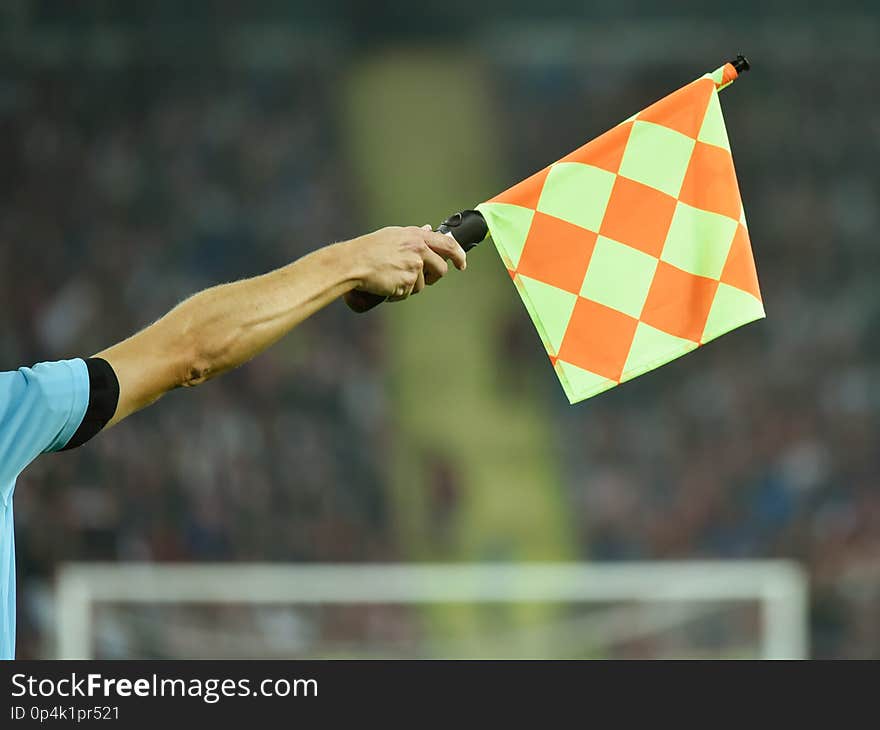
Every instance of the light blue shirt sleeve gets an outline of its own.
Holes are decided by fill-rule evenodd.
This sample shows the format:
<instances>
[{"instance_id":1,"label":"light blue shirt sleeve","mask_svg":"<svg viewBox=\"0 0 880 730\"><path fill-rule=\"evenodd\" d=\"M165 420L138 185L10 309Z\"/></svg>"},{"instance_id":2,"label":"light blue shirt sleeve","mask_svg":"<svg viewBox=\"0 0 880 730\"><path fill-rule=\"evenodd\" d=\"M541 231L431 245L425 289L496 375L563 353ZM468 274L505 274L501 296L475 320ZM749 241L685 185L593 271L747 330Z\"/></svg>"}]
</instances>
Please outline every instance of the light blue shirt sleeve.
<instances>
[{"instance_id":1,"label":"light blue shirt sleeve","mask_svg":"<svg viewBox=\"0 0 880 730\"><path fill-rule=\"evenodd\" d=\"M16 371L0 372L0 503L6 504L11 497L12 487L19 473L41 453L59 450L67 444L81 423L88 407L90 390L88 370L83 359L75 359L37 364L31 368L21 368Z\"/></svg>"}]
</instances>

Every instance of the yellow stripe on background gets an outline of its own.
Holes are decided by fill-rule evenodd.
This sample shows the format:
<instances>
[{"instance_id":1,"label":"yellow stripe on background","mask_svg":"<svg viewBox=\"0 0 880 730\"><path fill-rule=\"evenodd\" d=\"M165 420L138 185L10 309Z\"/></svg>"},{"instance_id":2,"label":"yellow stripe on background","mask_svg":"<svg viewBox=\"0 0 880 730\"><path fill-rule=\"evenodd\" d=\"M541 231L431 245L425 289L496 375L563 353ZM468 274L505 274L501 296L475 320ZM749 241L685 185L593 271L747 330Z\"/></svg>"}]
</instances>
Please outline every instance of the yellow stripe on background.
<instances>
[{"instance_id":1,"label":"yellow stripe on background","mask_svg":"<svg viewBox=\"0 0 880 730\"><path fill-rule=\"evenodd\" d=\"M386 328L391 431L388 469L394 516L404 560L566 560L575 558L549 419L528 383L517 390L507 386L516 364L503 363L501 323L521 306L508 274L489 241L470 253L467 273L451 270L447 279L406 302L386 305L365 316L382 317ZM411 48L388 52L356 62L346 82L342 118L366 228L395 224L437 224L449 213L473 206L509 184L498 164L496 115L488 105L486 76L479 63L455 50L433 51ZM465 608L446 606L427 611L425 618L459 650L465 638L473 656L498 651L498 644L482 640L486 622L510 621L518 627L547 617L547 607ZM447 517L436 495L443 480L459 489L458 506ZM435 646L435 654L444 654L443 641ZM549 365L543 377L554 378Z\"/></svg>"}]
</instances>

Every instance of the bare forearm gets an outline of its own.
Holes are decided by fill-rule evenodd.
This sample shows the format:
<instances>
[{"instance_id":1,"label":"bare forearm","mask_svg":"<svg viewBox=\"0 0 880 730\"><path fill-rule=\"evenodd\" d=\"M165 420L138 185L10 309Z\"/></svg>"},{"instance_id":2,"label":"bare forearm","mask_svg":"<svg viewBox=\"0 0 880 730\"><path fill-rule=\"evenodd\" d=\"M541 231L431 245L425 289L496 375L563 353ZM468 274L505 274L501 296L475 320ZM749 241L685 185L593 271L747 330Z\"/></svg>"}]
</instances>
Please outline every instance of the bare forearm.
<instances>
[{"instance_id":1,"label":"bare forearm","mask_svg":"<svg viewBox=\"0 0 880 730\"><path fill-rule=\"evenodd\" d=\"M194 385L246 362L277 341L302 321L360 283L359 273L347 253L346 244L338 244L320 249L285 267L260 276L207 289L185 301L169 313L159 324L169 332L169 337L181 336L192 347L191 369L182 385Z\"/></svg>"},{"instance_id":2,"label":"bare forearm","mask_svg":"<svg viewBox=\"0 0 880 730\"><path fill-rule=\"evenodd\" d=\"M285 267L257 277L212 287L187 299L145 330L98 354L111 364L120 382L119 405L110 425L145 407L173 388L197 385L254 357L282 337L299 323L335 299L360 284L360 271L347 242L322 248Z\"/></svg>"}]
</instances>

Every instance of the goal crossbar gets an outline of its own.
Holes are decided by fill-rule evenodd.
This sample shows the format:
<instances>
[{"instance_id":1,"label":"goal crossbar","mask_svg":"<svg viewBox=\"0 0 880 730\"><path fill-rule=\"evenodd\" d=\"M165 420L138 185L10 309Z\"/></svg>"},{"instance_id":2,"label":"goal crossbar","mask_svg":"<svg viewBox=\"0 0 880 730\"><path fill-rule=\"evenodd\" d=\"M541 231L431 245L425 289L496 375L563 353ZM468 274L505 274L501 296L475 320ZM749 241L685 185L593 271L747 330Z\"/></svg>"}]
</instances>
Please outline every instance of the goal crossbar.
<instances>
[{"instance_id":1,"label":"goal crossbar","mask_svg":"<svg viewBox=\"0 0 880 730\"><path fill-rule=\"evenodd\" d=\"M59 658L89 658L93 643L92 606L96 603L201 604L378 604L532 602L599 602L628 601L650 603L681 602L756 601L761 605L762 656L766 658L804 658L807 654L807 581L803 570L792 561L649 561L604 563L446 564L173 564L66 564L59 572L56 588L56 645Z\"/></svg>"}]
</instances>

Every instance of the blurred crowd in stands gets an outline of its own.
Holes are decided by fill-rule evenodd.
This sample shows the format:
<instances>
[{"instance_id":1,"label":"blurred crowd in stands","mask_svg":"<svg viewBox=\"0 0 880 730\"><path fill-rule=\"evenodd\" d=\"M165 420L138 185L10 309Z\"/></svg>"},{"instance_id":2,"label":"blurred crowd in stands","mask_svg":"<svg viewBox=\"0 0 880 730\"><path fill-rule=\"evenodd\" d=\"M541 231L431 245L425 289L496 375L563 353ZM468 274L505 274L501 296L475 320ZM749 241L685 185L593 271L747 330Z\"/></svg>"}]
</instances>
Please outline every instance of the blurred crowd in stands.
<instances>
[{"instance_id":1,"label":"blurred crowd in stands","mask_svg":"<svg viewBox=\"0 0 880 730\"><path fill-rule=\"evenodd\" d=\"M730 87L723 100L769 317L659 370L574 409L564 404L528 319L517 305L499 343L540 369L565 455L565 482L582 559L631 559L792 557L808 565L812 582L812 640L816 656L880 656L880 450L878 444L880 325L877 164L880 159L880 104L857 75L792 63ZM87 355L137 330L197 289L278 266L321 244L359 234L358 213L334 119L332 69L304 66L288 72L141 71L13 70L0 81L0 282L3 294L0 370L49 358ZM63 560L401 560L386 499L385 412L380 318L355 318L338 302L252 364L191 394L178 393L78 451L38 461L21 476L15 496L20 584L19 656L38 656L52 571ZM561 65L497 70L497 102L513 179L524 176L618 121L608 110L631 111L695 75L693 68L659 67L609 83L615 77Z\"/></svg>"}]
</instances>

